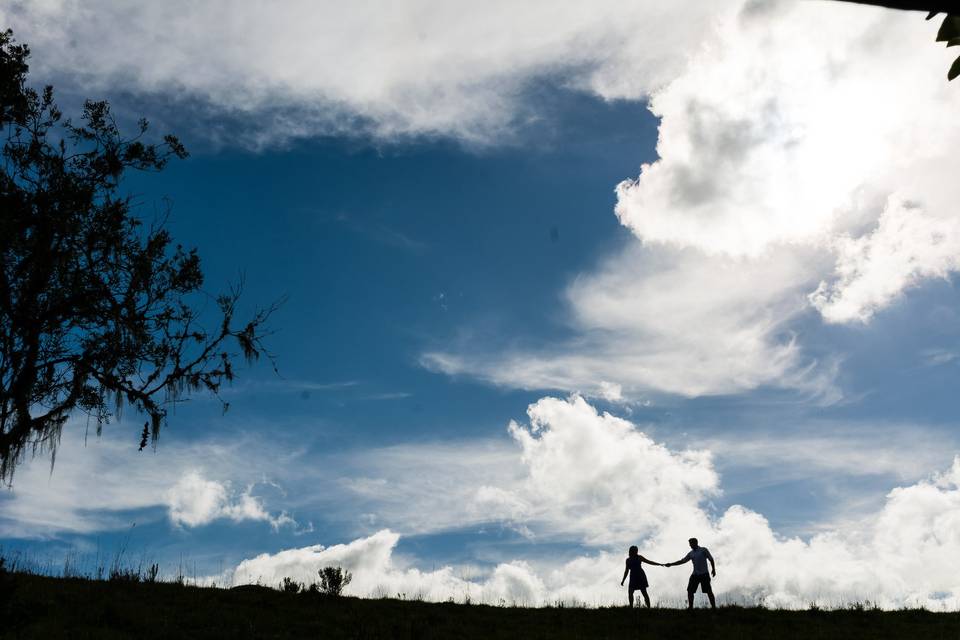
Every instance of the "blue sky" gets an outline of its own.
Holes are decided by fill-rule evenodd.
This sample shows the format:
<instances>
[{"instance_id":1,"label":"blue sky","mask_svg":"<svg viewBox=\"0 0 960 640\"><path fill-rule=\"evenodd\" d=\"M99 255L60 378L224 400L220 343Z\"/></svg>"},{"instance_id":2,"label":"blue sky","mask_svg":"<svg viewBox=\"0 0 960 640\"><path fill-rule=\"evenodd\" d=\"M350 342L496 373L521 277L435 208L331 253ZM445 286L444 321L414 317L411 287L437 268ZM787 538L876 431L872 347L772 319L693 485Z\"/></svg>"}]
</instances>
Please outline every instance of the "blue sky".
<instances>
[{"instance_id":1,"label":"blue sky","mask_svg":"<svg viewBox=\"0 0 960 640\"><path fill-rule=\"evenodd\" d=\"M960 359L958 192L947 169L957 95L921 18L866 8L778 2L710 8L562 7L546 29L540 5L464 9L472 21L421 1L374 18L357 10L306 4L267 18L254 6L87 8L56 2L38 8L19 2L0 14L34 50L34 80L55 82L67 105L84 96L109 98L123 119L142 114L183 137L193 155L155 175L132 176L125 185L147 218L170 201L169 227L177 241L199 248L211 292L243 277L249 307L288 297L271 322L279 377L265 362L244 370L225 395L230 411L201 396L175 408L154 452L137 453L136 417L126 416L83 445L84 417L68 424L52 475L46 458L26 463L0 501L0 545L46 564L77 555L88 564L119 549L220 583L308 576L326 562L354 568L358 596L381 591L539 603L568 598L594 603L615 601L623 546L636 542L661 561L681 556L688 535L698 535L718 556L728 598L765 597L787 606L865 595L878 582L878 564L891 564L878 601L956 607L960 597L955 560L942 561L960 522L960 444L954 411ZM805 37L828 11L838 25L794 51L772 48L766 33ZM274 20L255 57L240 54L243 24ZM655 597L681 593L682 571L650 571ZM340 23L345 34L305 37L297 23ZM100 11L106 24L133 20L129 34L89 25L84 11ZM209 37L170 34L171 26L187 19Z\"/></svg>"}]
</instances>

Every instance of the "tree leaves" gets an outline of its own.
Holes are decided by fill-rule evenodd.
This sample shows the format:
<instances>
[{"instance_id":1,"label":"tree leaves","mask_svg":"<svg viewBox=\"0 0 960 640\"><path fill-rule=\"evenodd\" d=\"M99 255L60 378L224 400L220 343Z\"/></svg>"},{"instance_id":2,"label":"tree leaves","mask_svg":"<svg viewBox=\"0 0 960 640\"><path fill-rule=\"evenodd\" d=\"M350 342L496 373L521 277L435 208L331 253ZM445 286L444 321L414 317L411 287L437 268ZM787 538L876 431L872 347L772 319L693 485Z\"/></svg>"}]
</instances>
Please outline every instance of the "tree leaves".
<instances>
[{"instance_id":1,"label":"tree leaves","mask_svg":"<svg viewBox=\"0 0 960 640\"><path fill-rule=\"evenodd\" d=\"M938 31L936 39L937 42L946 42L946 47L956 46L960 45L960 15L952 14L948 14L944 19ZM960 75L960 57L958 57L951 66L947 75L948 81L951 81ZM935 11L931 11L925 19L930 20L939 13Z\"/></svg>"},{"instance_id":2,"label":"tree leaves","mask_svg":"<svg viewBox=\"0 0 960 640\"><path fill-rule=\"evenodd\" d=\"M947 15L939 28L936 40L938 42L942 42L949 41L956 38L960 38L960 16L954 15Z\"/></svg>"},{"instance_id":3,"label":"tree leaves","mask_svg":"<svg viewBox=\"0 0 960 640\"><path fill-rule=\"evenodd\" d=\"M948 72L948 80L952 81L954 79L960 75L960 56L953 62Z\"/></svg>"}]
</instances>

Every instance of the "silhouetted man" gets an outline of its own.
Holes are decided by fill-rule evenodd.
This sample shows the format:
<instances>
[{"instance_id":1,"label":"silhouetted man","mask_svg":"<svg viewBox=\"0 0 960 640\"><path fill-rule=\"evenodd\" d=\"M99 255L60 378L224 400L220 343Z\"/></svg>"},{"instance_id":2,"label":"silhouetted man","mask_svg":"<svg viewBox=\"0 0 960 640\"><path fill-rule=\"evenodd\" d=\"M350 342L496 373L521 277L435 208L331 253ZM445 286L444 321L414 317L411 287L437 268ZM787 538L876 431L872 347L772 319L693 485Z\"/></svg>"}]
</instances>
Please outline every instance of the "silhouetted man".
<instances>
[{"instance_id":1,"label":"silhouetted man","mask_svg":"<svg viewBox=\"0 0 960 640\"><path fill-rule=\"evenodd\" d=\"M690 538L689 543L691 550L681 559L675 562L668 563L664 566L676 566L691 561L693 565L693 572L689 580L687 589L688 597L688 609L692 609L694 604L694 595L698 586L708 597L712 608L716 608L715 599L711 585L711 575L716 577L715 562L708 549L699 546L697 538ZM707 564L708 559L711 567L710 573L708 573Z\"/></svg>"}]
</instances>

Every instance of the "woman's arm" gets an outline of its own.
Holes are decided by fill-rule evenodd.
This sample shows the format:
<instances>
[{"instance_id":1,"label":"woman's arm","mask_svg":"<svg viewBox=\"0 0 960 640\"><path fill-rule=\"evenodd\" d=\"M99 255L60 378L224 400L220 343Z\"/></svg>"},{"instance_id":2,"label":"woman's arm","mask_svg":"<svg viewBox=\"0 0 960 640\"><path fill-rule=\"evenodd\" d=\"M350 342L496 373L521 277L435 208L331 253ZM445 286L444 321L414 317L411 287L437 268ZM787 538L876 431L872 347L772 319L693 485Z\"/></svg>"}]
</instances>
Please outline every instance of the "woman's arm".
<instances>
[{"instance_id":1,"label":"woman's arm","mask_svg":"<svg viewBox=\"0 0 960 640\"><path fill-rule=\"evenodd\" d=\"M630 569L629 568L629 564L626 564L622 580L621 581L621 587L626 579Z\"/></svg>"},{"instance_id":2,"label":"woman's arm","mask_svg":"<svg viewBox=\"0 0 960 640\"><path fill-rule=\"evenodd\" d=\"M663 566L663 564L652 560L648 559L641 555L642 556L639 556L641 560L641 562L645 562L649 564L659 566Z\"/></svg>"}]
</instances>

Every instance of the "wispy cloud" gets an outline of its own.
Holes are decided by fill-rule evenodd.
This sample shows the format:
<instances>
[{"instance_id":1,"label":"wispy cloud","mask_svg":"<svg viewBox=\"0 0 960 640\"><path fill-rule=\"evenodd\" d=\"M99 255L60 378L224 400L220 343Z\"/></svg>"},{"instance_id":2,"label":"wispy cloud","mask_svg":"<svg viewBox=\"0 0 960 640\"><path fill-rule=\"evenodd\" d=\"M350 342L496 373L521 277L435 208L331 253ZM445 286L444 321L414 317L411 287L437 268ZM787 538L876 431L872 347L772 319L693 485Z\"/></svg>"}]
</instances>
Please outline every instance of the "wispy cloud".
<instances>
[{"instance_id":1,"label":"wispy cloud","mask_svg":"<svg viewBox=\"0 0 960 640\"><path fill-rule=\"evenodd\" d=\"M384 392L382 393L377 393L361 396L360 399L367 400L394 400L410 398L414 394L407 392Z\"/></svg>"},{"instance_id":2,"label":"wispy cloud","mask_svg":"<svg viewBox=\"0 0 960 640\"><path fill-rule=\"evenodd\" d=\"M886 424L871 420L840 422L810 420L801 424L778 425L775 431L739 430L735 437L724 438L719 434L699 435L696 442L712 452L719 469L729 468L749 473L751 487L758 488L767 480L783 482L788 480L843 476L886 476L897 482L914 482L928 475L930 470L947 466L960 447L960 439L952 436L953 430L936 429L909 424Z\"/></svg>"},{"instance_id":3,"label":"wispy cloud","mask_svg":"<svg viewBox=\"0 0 960 640\"><path fill-rule=\"evenodd\" d=\"M841 395L833 383L834 361L819 361L804 355L790 327L809 311L804 293L811 284L810 268L820 260L817 254L787 251L750 262L723 256L707 256L696 250L647 249L637 243L605 262L597 269L574 280L566 291L573 339L555 340L545 346L515 347L500 351L487 345L468 345L460 352L435 351L424 354L421 362L430 369L450 374L470 374L498 384L529 389L562 389L603 397L611 384L619 385L621 397L633 400L655 391L688 396L740 393L766 385L797 390L822 402L836 401Z\"/></svg>"},{"instance_id":4,"label":"wispy cloud","mask_svg":"<svg viewBox=\"0 0 960 640\"><path fill-rule=\"evenodd\" d=\"M924 350L920 355L922 361L925 366L939 366L949 364L957 361L960 356L960 352L952 349L940 348Z\"/></svg>"},{"instance_id":5,"label":"wispy cloud","mask_svg":"<svg viewBox=\"0 0 960 640\"><path fill-rule=\"evenodd\" d=\"M48 458L36 458L27 461L18 468L12 489L0 495L0 536L15 538L46 538L68 533L85 534L128 527L132 521L156 521L168 516L174 524L192 527L204 525L221 518L237 522L248 520L268 522L273 527L296 524L285 512L271 513L263 497L254 496L253 489L267 478L283 473L282 461L297 457L297 452L250 436L237 434L228 441L166 442L155 452L136 452L135 439L118 439L114 428L108 428L105 435L86 444L82 424L69 423L65 428L53 473ZM243 491L233 491L232 486L245 486Z\"/></svg>"},{"instance_id":6,"label":"wispy cloud","mask_svg":"<svg viewBox=\"0 0 960 640\"><path fill-rule=\"evenodd\" d=\"M227 396L247 393L251 391L274 393L300 393L304 392L311 393L315 392L322 393L341 393L350 392L362 384L360 381L351 380L328 382L321 382L274 377L274 378L255 380L243 378L238 382L223 387L220 392L220 396Z\"/></svg>"},{"instance_id":7,"label":"wispy cloud","mask_svg":"<svg viewBox=\"0 0 960 640\"><path fill-rule=\"evenodd\" d=\"M367 237L378 243L413 253L421 253L430 247L427 243L413 237L409 234L394 228L376 219L376 216L365 217L341 210L335 212L311 210L317 220L334 223L351 232Z\"/></svg>"}]
</instances>

